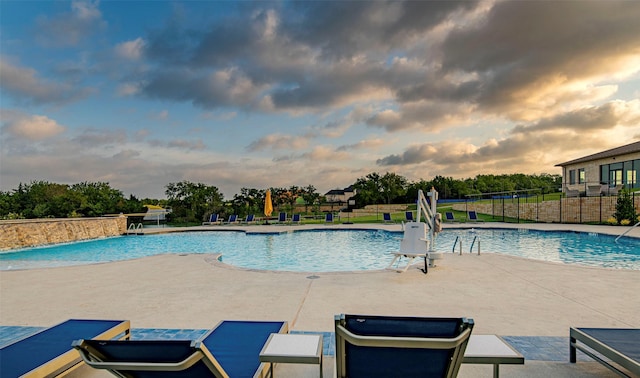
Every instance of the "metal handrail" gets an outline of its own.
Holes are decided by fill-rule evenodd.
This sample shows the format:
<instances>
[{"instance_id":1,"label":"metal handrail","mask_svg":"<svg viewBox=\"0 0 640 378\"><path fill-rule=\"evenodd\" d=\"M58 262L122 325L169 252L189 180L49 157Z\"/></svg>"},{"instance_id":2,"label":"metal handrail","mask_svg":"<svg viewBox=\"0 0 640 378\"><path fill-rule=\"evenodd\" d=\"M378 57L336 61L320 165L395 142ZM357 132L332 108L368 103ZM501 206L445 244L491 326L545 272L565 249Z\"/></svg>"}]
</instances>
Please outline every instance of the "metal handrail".
<instances>
[{"instance_id":1,"label":"metal handrail","mask_svg":"<svg viewBox=\"0 0 640 378\"><path fill-rule=\"evenodd\" d=\"M455 248L457 244L460 239L459 236L456 236L452 249L452 253L454 253L455 252Z\"/></svg>"},{"instance_id":2,"label":"metal handrail","mask_svg":"<svg viewBox=\"0 0 640 378\"><path fill-rule=\"evenodd\" d=\"M478 243L478 255L480 255L480 241L477 235L475 235L470 247L469 253L472 253L474 245L477 239Z\"/></svg>"}]
</instances>

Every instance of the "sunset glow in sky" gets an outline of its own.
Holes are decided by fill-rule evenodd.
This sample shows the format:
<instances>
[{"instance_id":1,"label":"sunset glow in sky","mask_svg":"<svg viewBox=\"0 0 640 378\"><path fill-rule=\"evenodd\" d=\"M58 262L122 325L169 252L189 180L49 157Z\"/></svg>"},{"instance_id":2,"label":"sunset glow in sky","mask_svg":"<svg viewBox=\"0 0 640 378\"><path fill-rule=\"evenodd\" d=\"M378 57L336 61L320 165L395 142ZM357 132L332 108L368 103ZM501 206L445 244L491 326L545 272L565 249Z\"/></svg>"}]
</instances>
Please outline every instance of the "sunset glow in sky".
<instances>
[{"instance_id":1,"label":"sunset glow in sky","mask_svg":"<svg viewBox=\"0 0 640 378\"><path fill-rule=\"evenodd\" d=\"M555 164L640 140L640 1L253 1L0 1L0 190L7 191L34 180L71 184L85 181L110 183L112 187L140 197L164 198L165 184L185 180L217 186L228 200L242 189L314 185L321 192L350 185L367 174L393 172L412 180L430 179L437 175L464 178L493 173L561 174Z\"/></svg>"}]
</instances>

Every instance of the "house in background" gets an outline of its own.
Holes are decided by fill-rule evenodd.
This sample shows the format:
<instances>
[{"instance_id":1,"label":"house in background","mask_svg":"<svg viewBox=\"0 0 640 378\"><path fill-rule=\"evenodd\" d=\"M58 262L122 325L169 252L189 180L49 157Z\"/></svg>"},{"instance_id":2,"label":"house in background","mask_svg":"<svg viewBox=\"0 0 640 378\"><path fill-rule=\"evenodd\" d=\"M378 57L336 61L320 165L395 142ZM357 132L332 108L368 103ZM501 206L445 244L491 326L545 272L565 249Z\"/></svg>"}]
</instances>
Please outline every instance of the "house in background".
<instances>
[{"instance_id":1,"label":"house in background","mask_svg":"<svg viewBox=\"0 0 640 378\"><path fill-rule=\"evenodd\" d=\"M640 183L638 179L640 168L640 141L555 165L562 168L563 190L568 197L577 196L583 196L616 195L620 189L625 188L629 189L640 188Z\"/></svg>"},{"instance_id":2,"label":"house in background","mask_svg":"<svg viewBox=\"0 0 640 378\"><path fill-rule=\"evenodd\" d=\"M329 191L325 194L326 202L333 203L335 202L340 203L347 203L348 200L355 196L355 190L352 185L344 189L334 189Z\"/></svg>"}]
</instances>

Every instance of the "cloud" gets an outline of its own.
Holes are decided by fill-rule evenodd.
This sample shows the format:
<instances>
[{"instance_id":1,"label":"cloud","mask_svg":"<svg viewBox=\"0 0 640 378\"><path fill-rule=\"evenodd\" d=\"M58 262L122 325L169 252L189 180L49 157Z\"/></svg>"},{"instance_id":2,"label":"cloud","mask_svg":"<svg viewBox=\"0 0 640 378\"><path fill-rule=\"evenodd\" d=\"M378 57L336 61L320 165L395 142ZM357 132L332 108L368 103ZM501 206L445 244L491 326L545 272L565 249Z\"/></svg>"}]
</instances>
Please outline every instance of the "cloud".
<instances>
[{"instance_id":1,"label":"cloud","mask_svg":"<svg viewBox=\"0 0 640 378\"><path fill-rule=\"evenodd\" d=\"M260 138L246 147L246 151L259 151L268 149L275 150L299 150L307 147L309 143L308 137L279 134L271 134Z\"/></svg>"},{"instance_id":2,"label":"cloud","mask_svg":"<svg viewBox=\"0 0 640 378\"><path fill-rule=\"evenodd\" d=\"M76 149L107 148L112 148L116 146L124 144L128 141L127 135L125 130L106 130L94 128L88 128L83 130L77 135L70 139Z\"/></svg>"},{"instance_id":3,"label":"cloud","mask_svg":"<svg viewBox=\"0 0 640 378\"><path fill-rule=\"evenodd\" d=\"M3 124L2 130L15 138L19 138L31 141L42 141L58 135L64 132L66 128L55 121L45 116L39 115L26 115L15 112L2 111Z\"/></svg>"},{"instance_id":4,"label":"cloud","mask_svg":"<svg viewBox=\"0 0 640 378\"><path fill-rule=\"evenodd\" d=\"M365 149L366 150L375 149L381 146L385 145L385 140L380 138L375 138L371 139L362 140L356 143L352 144L339 146L335 151L348 151Z\"/></svg>"},{"instance_id":5,"label":"cloud","mask_svg":"<svg viewBox=\"0 0 640 378\"><path fill-rule=\"evenodd\" d=\"M3 78L0 81L0 87L10 95L19 101L38 105L45 104L53 104L57 105L64 104L79 100L88 96L92 91L91 89L77 87L67 83L56 82L39 77L36 70L19 66L14 64L8 59L4 57L0 57L0 76Z\"/></svg>"},{"instance_id":6,"label":"cloud","mask_svg":"<svg viewBox=\"0 0 640 378\"><path fill-rule=\"evenodd\" d=\"M123 42L115 46L115 51L116 55L124 59L135 61L142 59L145 43L145 41L139 37L134 40Z\"/></svg>"},{"instance_id":7,"label":"cloud","mask_svg":"<svg viewBox=\"0 0 640 378\"><path fill-rule=\"evenodd\" d=\"M71 2L71 11L56 15L52 17L40 16L37 21L36 40L41 44L46 46L57 47L75 46L83 40L88 38L97 31L106 28L106 22L102 19L102 15L99 9L99 1L83 1L75 0Z\"/></svg>"},{"instance_id":8,"label":"cloud","mask_svg":"<svg viewBox=\"0 0 640 378\"><path fill-rule=\"evenodd\" d=\"M167 146L171 148L179 148L185 150L205 150L206 147L202 140L193 141L189 141L180 139L175 139L177 140L172 140L167 143Z\"/></svg>"},{"instance_id":9,"label":"cloud","mask_svg":"<svg viewBox=\"0 0 640 378\"><path fill-rule=\"evenodd\" d=\"M479 104L485 111L504 112L516 119L532 119L530 114L519 112L518 108L537 110L536 115L562 110L561 106L568 101L591 101L611 94L612 90L598 91L599 87L639 72L640 62L638 44L640 9L635 2L624 1L554 2L524 1L505 1L496 3L481 23L455 29L447 37L442 46L443 57L442 68L443 73L461 72L474 75L478 78L471 81L465 98Z\"/></svg>"},{"instance_id":10,"label":"cloud","mask_svg":"<svg viewBox=\"0 0 640 378\"><path fill-rule=\"evenodd\" d=\"M603 150L603 139L611 147L629 143L629 135L636 134L640 120L640 99L627 102L619 101L610 102L599 107L589 107L546 118L534 123L517 126L503 139L488 139L480 147L466 141L448 141L437 143L414 144L405 149L402 153L388 155L375 161L378 166L386 166L408 167L412 166L429 167L444 172L468 173L489 171L496 172L505 171L531 173L541 166L550 166L582 155L582 151ZM579 141L579 143L570 143L566 141Z\"/></svg>"}]
</instances>

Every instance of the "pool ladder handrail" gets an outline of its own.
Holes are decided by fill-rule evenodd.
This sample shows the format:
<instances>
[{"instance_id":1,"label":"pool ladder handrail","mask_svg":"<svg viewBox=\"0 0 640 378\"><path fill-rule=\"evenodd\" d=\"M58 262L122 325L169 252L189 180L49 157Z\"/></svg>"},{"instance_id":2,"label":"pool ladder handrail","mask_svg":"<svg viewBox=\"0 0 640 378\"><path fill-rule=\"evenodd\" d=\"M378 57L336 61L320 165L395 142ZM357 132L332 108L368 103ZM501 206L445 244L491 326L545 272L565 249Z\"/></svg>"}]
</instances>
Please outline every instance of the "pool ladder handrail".
<instances>
[{"instance_id":1,"label":"pool ladder handrail","mask_svg":"<svg viewBox=\"0 0 640 378\"><path fill-rule=\"evenodd\" d=\"M455 253L455 248L459 241L459 253L461 256L462 252L462 239L460 239L460 236L456 236L456 238L453 245L452 249L452 253Z\"/></svg>"},{"instance_id":2,"label":"pool ladder handrail","mask_svg":"<svg viewBox=\"0 0 640 378\"><path fill-rule=\"evenodd\" d=\"M128 228L127 231L126 235L133 235L133 234L137 235L141 235L145 234L142 232L143 227L142 223L138 223L137 225L133 223L131 223Z\"/></svg>"},{"instance_id":3,"label":"pool ladder handrail","mask_svg":"<svg viewBox=\"0 0 640 378\"><path fill-rule=\"evenodd\" d=\"M469 253L471 253L473 252L473 248L476 241L477 239L478 245L478 255L480 255L480 240L478 235L475 235L470 247Z\"/></svg>"},{"instance_id":4,"label":"pool ladder handrail","mask_svg":"<svg viewBox=\"0 0 640 378\"><path fill-rule=\"evenodd\" d=\"M614 241L616 242L623 236L630 232L631 230L639 225L640 225L640 221L634 225L632 226L623 233L617 237L616 238Z\"/></svg>"}]
</instances>

